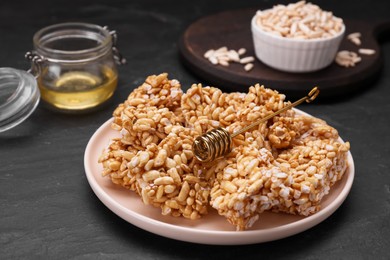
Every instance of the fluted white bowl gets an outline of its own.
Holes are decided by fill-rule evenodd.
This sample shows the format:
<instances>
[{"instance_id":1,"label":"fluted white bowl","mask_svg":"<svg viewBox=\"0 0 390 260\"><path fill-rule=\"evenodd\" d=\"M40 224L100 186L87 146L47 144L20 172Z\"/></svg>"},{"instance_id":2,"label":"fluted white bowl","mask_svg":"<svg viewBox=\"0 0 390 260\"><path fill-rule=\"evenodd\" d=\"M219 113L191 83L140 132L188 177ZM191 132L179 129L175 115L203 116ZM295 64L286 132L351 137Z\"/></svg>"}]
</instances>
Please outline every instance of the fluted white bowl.
<instances>
[{"instance_id":1,"label":"fluted white bowl","mask_svg":"<svg viewBox=\"0 0 390 260\"><path fill-rule=\"evenodd\" d=\"M256 57L265 64L271 67L282 71L291 72L313 72L324 68L330 65L334 60L345 32L345 27L344 25L338 34L332 37L313 39L301 39L287 38L275 35L265 31L256 24L256 15L252 18L251 25L255 53Z\"/></svg>"}]
</instances>

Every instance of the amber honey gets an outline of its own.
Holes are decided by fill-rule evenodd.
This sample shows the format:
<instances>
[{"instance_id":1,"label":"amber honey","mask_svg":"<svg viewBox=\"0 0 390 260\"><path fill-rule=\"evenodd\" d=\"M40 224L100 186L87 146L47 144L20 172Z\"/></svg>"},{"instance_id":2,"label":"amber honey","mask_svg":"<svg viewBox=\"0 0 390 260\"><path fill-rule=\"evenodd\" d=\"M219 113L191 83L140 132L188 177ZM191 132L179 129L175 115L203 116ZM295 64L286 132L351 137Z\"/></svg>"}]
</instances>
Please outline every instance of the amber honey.
<instances>
[{"instance_id":1,"label":"amber honey","mask_svg":"<svg viewBox=\"0 0 390 260\"><path fill-rule=\"evenodd\" d=\"M112 96L117 86L117 73L110 68L104 66L97 75L86 71L71 71L63 73L56 79L51 81L44 71L44 73L38 82L42 99L46 102L57 108L64 110L82 110L94 107L104 102Z\"/></svg>"},{"instance_id":2,"label":"amber honey","mask_svg":"<svg viewBox=\"0 0 390 260\"><path fill-rule=\"evenodd\" d=\"M46 27L40 30L35 34L33 39L34 45L34 51L26 53L26 58L30 60L32 64L30 71L36 76L41 95L41 99L49 106L61 111L77 111L89 109L97 106L103 103L112 96L116 88L118 80L118 73L115 65L125 64L125 60L121 55L116 47L117 35L115 31L109 31L107 27L102 27L97 25L84 23L64 23Z\"/></svg>"}]
</instances>

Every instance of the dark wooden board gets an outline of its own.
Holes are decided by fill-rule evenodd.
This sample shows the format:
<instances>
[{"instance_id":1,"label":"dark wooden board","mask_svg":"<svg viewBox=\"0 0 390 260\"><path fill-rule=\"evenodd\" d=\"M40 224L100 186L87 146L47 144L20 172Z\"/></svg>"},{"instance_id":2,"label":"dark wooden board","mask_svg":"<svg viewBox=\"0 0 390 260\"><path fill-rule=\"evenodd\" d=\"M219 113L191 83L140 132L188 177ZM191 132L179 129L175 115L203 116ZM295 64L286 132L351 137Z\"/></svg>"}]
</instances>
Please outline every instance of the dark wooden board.
<instances>
[{"instance_id":1,"label":"dark wooden board","mask_svg":"<svg viewBox=\"0 0 390 260\"><path fill-rule=\"evenodd\" d=\"M371 23L366 21L352 20L344 20L346 27L346 35L352 32L360 32L362 36L362 45L358 47L344 37L339 50L348 50L357 52L359 48L368 48L376 50L376 54L371 56L361 55L362 61L354 67L349 68L341 67L334 62L326 68L315 72L307 73L289 73L276 70L267 66L257 59L252 70L246 73L241 64L232 63L227 67L213 65L202 56L208 49L216 49L223 46L237 50L243 47L247 49L246 55L255 56L250 26L250 22L257 9L242 9L226 11L204 17L189 25L180 38L178 46L183 63L195 74L205 81L204 84L215 86L227 91L237 91L246 92L249 86L259 83L286 94L290 97L298 97L304 95L315 85L321 87L321 98L340 96L358 91L362 88L369 88L371 82L379 76L382 65L380 47L377 41L378 34L390 28L389 23Z\"/></svg>"}]
</instances>

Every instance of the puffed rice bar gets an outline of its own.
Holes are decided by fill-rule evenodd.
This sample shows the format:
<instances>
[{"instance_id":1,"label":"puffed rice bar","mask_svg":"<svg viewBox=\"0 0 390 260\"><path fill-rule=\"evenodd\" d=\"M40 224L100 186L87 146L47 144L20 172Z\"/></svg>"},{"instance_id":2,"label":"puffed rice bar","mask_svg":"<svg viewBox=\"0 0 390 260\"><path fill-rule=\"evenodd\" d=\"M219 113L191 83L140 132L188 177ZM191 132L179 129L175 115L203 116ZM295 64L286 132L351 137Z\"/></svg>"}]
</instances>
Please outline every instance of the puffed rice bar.
<instances>
[{"instance_id":1,"label":"puffed rice bar","mask_svg":"<svg viewBox=\"0 0 390 260\"><path fill-rule=\"evenodd\" d=\"M349 149L349 143L342 144L337 141L337 131L320 120L304 116L294 116L294 124L304 124L307 129L304 133L295 132L289 141L291 143L283 149L278 149L269 137L273 130L260 129L245 134L244 144L234 148L233 152L227 157L228 166L217 173L216 180L211 192L211 206L227 218L229 222L236 226L237 230L244 230L250 228L259 218L261 213L266 210L280 211L292 214L297 214L307 216L317 212L320 208L320 201L329 191L331 186L342 177L346 169L346 153ZM287 133L296 127L280 126L290 128ZM264 139L268 142L269 146L264 145Z\"/></svg>"},{"instance_id":2,"label":"puffed rice bar","mask_svg":"<svg viewBox=\"0 0 390 260\"><path fill-rule=\"evenodd\" d=\"M111 177L112 182L137 192L145 204L161 208L162 214L195 219L207 214L209 205L223 216L239 230L249 229L261 216L262 212L266 210L277 211L307 216L320 210L320 201L329 191L332 185L342 177L348 167L346 158L350 143L341 144L338 140L338 132L321 120L312 117L297 115L294 110L289 110L252 129L234 138L234 149L229 155L212 163L203 164L195 159L192 150L193 140L199 135L219 126L226 127L231 134L258 119L266 116L280 109L290 103L285 101L285 95L256 84L250 87L248 93L224 93L217 88L194 84L183 94L178 80L169 80L166 73L151 76L138 88L129 94L129 98L114 111L113 129L120 131L122 137L113 139L99 160L103 167L103 175Z\"/></svg>"}]
</instances>

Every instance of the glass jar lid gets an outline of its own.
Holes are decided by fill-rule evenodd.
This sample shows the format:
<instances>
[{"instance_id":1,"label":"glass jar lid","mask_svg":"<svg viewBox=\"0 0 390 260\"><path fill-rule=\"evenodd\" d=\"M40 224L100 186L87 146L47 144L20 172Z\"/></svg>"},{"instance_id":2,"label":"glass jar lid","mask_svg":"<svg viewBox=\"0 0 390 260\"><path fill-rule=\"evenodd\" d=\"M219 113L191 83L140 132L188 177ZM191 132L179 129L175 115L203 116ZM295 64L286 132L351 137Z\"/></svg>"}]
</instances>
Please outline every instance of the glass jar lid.
<instances>
[{"instance_id":1,"label":"glass jar lid","mask_svg":"<svg viewBox=\"0 0 390 260\"><path fill-rule=\"evenodd\" d=\"M31 115L39 103L40 98L40 94L35 77L31 74L25 71L19 70L12 68L0 68L0 132L2 132L12 128L18 125Z\"/></svg>"}]
</instances>

